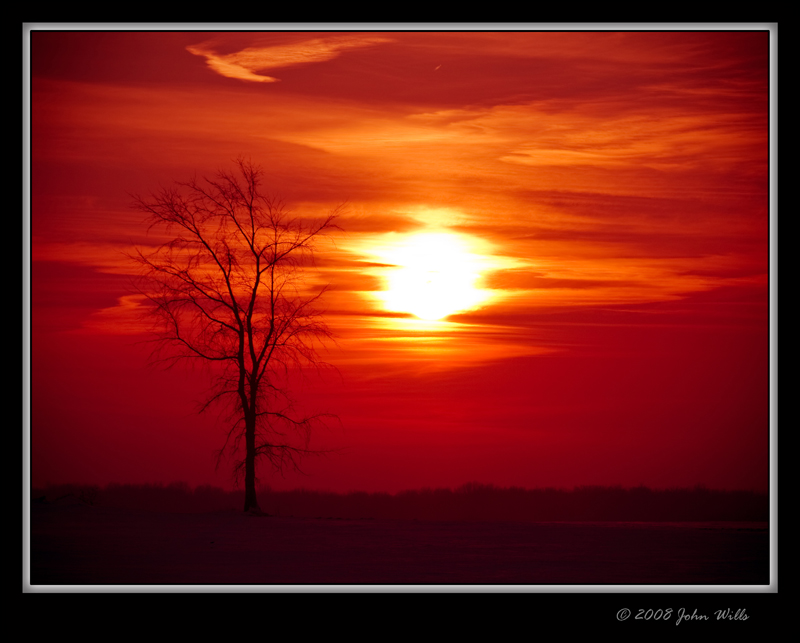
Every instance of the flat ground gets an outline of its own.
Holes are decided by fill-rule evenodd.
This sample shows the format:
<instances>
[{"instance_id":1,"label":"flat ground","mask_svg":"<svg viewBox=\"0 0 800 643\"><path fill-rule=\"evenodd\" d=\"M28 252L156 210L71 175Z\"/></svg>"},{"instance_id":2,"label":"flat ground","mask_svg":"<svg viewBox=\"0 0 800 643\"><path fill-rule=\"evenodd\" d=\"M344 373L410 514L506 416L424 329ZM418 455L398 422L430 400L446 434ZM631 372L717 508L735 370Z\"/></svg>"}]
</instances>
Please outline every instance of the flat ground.
<instances>
[{"instance_id":1,"label":"flat ground","mask_svg":"<svg viewBox=\"0 0 800 643\"><path fill-rule=\"evenodd\" d=\"M451 522L253 517L234 511L198 514L159 513L79 505L32 504L31 511L30 585L170 585L174 584L341 585L608 585L769 585L769 534L766 523L599 523Z\"/></svg>"}]
</instances>

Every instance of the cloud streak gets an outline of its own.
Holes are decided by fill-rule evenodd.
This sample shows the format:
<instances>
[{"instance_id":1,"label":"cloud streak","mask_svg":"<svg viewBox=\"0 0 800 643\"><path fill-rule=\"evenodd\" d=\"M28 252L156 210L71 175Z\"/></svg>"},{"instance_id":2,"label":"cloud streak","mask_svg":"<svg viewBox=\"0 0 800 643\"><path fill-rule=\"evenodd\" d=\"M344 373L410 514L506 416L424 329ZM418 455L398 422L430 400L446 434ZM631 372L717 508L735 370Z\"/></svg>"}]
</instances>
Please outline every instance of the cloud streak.
<instances>
[{"instance_id":1,"label":"cloud streak","mask_svg":"<svg viewBox=\"0 0 800 643\"><path fill-rule=\"evenodd\" d=\"M212 48L212 43L208 42L188 46L186 50L195 55L205 57L208 66L220 75L245 81L260 82L279 82L278 78L261 73L267 70L290 67L295 65L325 62L335 58L345 51L391 42L389 38L364 36L343 36L339 37L318 38L296 43L263 47L249 47L230 54L218 54Z\"/></svg>"}]
</instances>

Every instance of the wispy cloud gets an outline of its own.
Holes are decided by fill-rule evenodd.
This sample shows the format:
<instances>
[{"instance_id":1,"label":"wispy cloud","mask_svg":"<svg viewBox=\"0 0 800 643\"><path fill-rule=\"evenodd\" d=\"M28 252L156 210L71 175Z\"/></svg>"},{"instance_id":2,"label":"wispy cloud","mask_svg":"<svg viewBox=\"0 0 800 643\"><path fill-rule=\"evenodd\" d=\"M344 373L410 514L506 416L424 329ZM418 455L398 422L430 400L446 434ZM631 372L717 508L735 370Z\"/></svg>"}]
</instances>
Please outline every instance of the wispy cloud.
<instances>
[{"instance_id":1,"label":"wispy cloud","mask_svg":"<svg viewBox=\"0 0 800 643\"><path fill-rule=\"evenodd\" d=\"M210 42L190 46L186 48L192 54L205 57L209 67L223 76L256 82L278 82L278 78L261 73L268 70L301 64L325 62L337 57L344 51L393 41L389 38L369 36L339 36L341 37L319 38L295 43L262 47L250 47L230 54L220 55L213 50Z\"/></svg>"}]
</instances>

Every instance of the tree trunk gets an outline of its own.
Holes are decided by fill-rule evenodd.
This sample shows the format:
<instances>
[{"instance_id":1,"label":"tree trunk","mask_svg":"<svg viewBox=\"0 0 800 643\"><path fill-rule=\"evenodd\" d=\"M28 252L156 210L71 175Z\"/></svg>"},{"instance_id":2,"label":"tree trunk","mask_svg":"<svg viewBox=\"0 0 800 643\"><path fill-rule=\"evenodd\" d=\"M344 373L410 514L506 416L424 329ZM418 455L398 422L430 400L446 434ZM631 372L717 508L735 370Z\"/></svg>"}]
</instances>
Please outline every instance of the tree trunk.
<instances>
[{"instance_id":1,"label":"tree trunk","mask_svg":"<svg viewBox=\"0 0 800 643\"><path fill-rule=\"evenodd\" d=\"M245 468L245 496L244 511L246 512L252 509L260 511L256 498L255 479L255 417L248 417L246 419L246 432L245 439L246 445Z\"/></svg>"}]
</instances>

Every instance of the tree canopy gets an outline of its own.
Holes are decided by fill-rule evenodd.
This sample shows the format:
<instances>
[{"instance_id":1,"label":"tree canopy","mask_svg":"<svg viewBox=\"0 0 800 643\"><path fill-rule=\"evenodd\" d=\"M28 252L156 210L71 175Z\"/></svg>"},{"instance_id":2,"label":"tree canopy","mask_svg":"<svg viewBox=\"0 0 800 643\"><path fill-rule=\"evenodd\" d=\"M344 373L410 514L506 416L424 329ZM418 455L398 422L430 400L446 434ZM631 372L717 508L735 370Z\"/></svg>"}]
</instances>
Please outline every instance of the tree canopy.
<instances>
[{"instance_id":1,"label":"tree canopy","mask_svg":"<svg viewBox=\"0 0 800 643\"><path fill-rule=\"evenodd\" d=\"M312 291L306 278L318 240L337 230L338 208L323 216L311 219L294 216L280 199L264 193L262 168L240 158L232 171L222 170L212 177L181 182L145 197L135 197L134 207L147 214L149 230L157 231L166 240L151 250L137 249L133 258L141 267L138 289L147 302L147 316L153 321L155 361L170 366L182 360L205 365L213 381L201 409L220 403L229 411L227 439L219 454L234 454L234 475L245 477L245 511L258 509L255 493L257 460L266 460L276 470L297 466L301 457L309 452L310 430L324 416L299 414L287 379L296 368L321 367L318 349L332 335L317 306L325 287Z\"/></svg>"}]
</instances>

